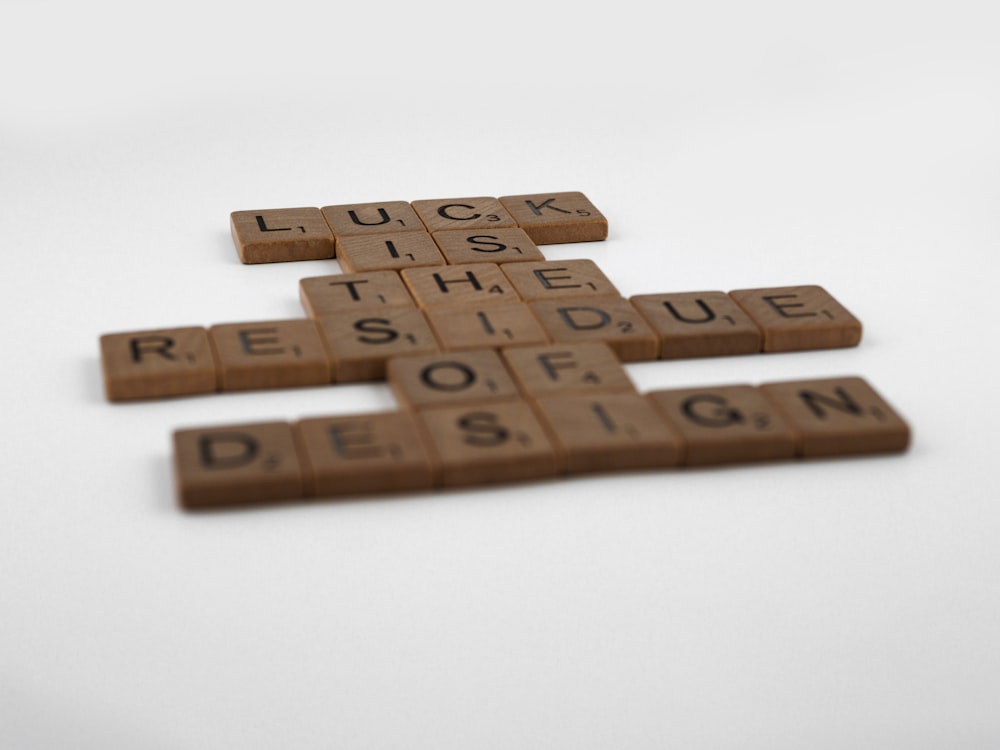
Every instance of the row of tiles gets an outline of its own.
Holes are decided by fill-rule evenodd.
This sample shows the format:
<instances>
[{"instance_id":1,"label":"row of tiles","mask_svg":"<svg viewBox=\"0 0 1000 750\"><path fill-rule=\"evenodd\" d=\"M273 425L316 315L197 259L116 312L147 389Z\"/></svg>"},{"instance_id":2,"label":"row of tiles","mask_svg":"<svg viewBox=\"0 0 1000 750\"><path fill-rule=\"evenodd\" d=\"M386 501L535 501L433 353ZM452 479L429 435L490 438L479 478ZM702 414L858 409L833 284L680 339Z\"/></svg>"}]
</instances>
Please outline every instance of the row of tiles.
<instances>
[{"instance_id":1,"label":"row of tiles","mask_svg":"<svg viewBox=\"0 0 1000 750\"><path fill-rule=\"evenodd\" d=\"M910 443L910 427L866 381L854 376L815 380L648 391L594 387L533 398L501 397L435 405L407 403L398 411L304 418L294 422L282 421L180 429L173 434L176 487L181 505L193 509L333 497L424 491L439 487L461 487L532 480L587 473L698 466L905 451ZM562 378L566 362L560 359L554 371Z\"/></svg>"},{"instance_id":2,"label":"row of tiles","mask_svg":"<svg viewBox=\"0 0 1000 750\"><path fill-rule=\"evenodd\" d=\"M323 259L353 255L348 248L363 256L372 243L354 243L356 239L373 238L378 249L393 236L401 236L416 232L431 234L456 230L461 232L517 229L522 231L509 236L515 242L527 242L526 246L604 240L608 234L608 223L604 216L581 191L489 197L482 196L411 201L395 201L327 206L233 211L230 216L231 233L241 261L248 264ZM412 249L391 249L388 258L397 260Z\"/></svg>"},{"instance_id":3,"label":"row of tiles","mask_svg":"<svg viewBox=\"0 0 1000 750\"><path fill-rule=\"evenodd\" d=\"M711 292L649 294L623 298L606 289L584 260L559 264L507 264L483 270L500 275L508 268L535 265L522 279L593 284L590 296L495 300L489 296L450 305L415 305L422 298L409 292L403 271L304 278L299 287L308 318L221 324L105 334L100 339L105 392L111 402L230 391L318 385L383 379L390 356L553 344L603 343L609 346L619 360L627 362L843 347L859 344L862 324L821 286L803 286ZM430 284L470 283L468 278L433 277ZM485 274L465 270L480 286L490 280ZM426 278L410 279L416 290Z\"/></svg>"}]
</instances>

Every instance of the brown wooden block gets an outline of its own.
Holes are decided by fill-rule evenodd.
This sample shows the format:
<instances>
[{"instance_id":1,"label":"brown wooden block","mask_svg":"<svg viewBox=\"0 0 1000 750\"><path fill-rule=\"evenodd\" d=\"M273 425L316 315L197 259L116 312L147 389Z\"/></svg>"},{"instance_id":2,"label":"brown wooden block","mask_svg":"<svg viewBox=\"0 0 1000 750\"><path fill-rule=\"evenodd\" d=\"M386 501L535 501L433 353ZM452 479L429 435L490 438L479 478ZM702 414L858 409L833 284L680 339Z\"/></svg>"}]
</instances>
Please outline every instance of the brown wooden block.
<instances>
[{"instance_id":1,"label":"brown wooden block","mask_svg":"<svg viewBox=\"0 0 1000 750\"><path fill-rule=\"evenodd\" d=\"M527 305L522 302L510 302L478 305L455 306L437 306L425 308L424 312L444 351L459 351L484 348L498 348L506 346L547 344L550 340Z\"/></svg>"},{"instance_id":2,"label":"brown wooden block","mask_svg":"<svg viewBox=\"0 0 1000 750\"><path fill-rule=\"evenodd\" d=\"M341 238L350 236L424 231L424 226L407 201L387 201L367 203L325 206L321 210L322 215L335 236L339 252Z\"/></svg>"},{"instance_id":3,"label":"brown wooden block","mask_svg":"<svg viewBox=\"0 0 1000 750\"><path fill-rule=\"evenodd\" d=\"M418 200L411 203L414 210L420 217L428 231L432 233L443 230L459 229L463 230L517 227L517 223L495 197L468 197L462 198Z\"/></svg>"},{"instance_id":4,"label":"brown wooden block","mask_svg":"<svg viewBox=\"0 0 1000 750\"><path fill-rule=\"evenodd\" d=\"M305 492L306 496L331 497L430 489L433 485L434 473L429 453L412 417L404 412L395 411L343 416L304 418L293 425L305 477Z\"/></svg>"},{"instance_id":5,"label":"brown wooden block","mask_svg":"<svg viewBox=\"0 0 1000 750\"><path fill-rule=\"evenodd\" d=\"M456 266L413 268L402 271L401 275L417 304L423 307L442 305L476 305L488 303L515 301L520 299L510 282L497 265L489 262Z\"/></svg>"},{"instance_id":6,"label":"brown wooden block","mask_svg":"<svg viewBox=\"0 0 1000 750\"><path fill-rule=\"evenodd\" d=\"M794 458L796 445L796 434L777 408L756 388L748 385L658 390L649 392L646 397L681 436L685 446L683 463L691 466Z\"/></svg>"},{"instance_id":7,"label":"brown wooden block","mask_svg":"<svg viewBox=\"0 0 1000 750\"><path fill-rule=\"evenodd\" d=\"M447 487L510 482L554 476L557 472L556 455L547 435L530 406L522 400L494 401L495 403L426 408L416 412L440 470L440 483Z\"/></svg>"},{"instance_id":8,"label":"brown wooden block","mask_svg":"<svg viewBox=\"0 0 1000 750\"><path fill-rule=\"evenodd\" d=\"M680 463L682 443L678 434L672 430L643 397L637 394L606 393L583 396L553 397L538 399L535 403L543 421L548 427L563 470L568 473L583 473L673 466Z\"/></svg>"},{"instance_id":9,"label":"brown wooden block","mask_svg":"<svg viewBox=\"0 0 1000 750\"><path fill-rule=\"evenodd\" d=\"M653 329L628 301L622 298L601 297L559 300L542 300L527 303L552 341L560 343L604 342L612 348L619 359L626 362L658 359L659 341Z\"/></svg>"},{"instance_id":10,"label":"brown wooden block","mask_svg":"<svg viewBox=\"0 0 1000 750\"><path fill-rule=\"evenodd\" d=\"M445 265L446 261L435 242L427 232L415 232L345 236L338 239L338 259L343 270L350 273L354 273L383 270L398 270L412 267Z\"/></svg>"},{"instance_id":11,"label":"brown wooden block","mask_svg":"<svg viewBox=\"0 0 1000 750\"><path fill-rule=\"evenodd\" d=\"M412 307L385 307L322 317L317 320L332 363L335 382L353 382L385 379L387 359L396 356L439 352L440 348L426 320L419 309Z\"/></svg>"},{"instance_id":12,"label":"brown wooden block","mask_svg":"<svg viewBox=\"0 0 1000 750\"><path fill-rule=\"evenodd\" d=\"M515 227L486 230L474 229L448 230L435 232L433 238L449 264L459 264L488 262L500 264L512 262L541 261L545 259L541 251L522 229Z\"/></svg>"},{"instance_id":13,"label":"brown wooden block","mask_svg":"<svg viewBox=\"0 0 1000 750\"><path fill-rule=\"evenodd\" d=\"M318 207L253 210L231 212L231 231L241 262L248 264L335 258L334 238Z\"/></svg>"},{"instance_id":14,"label":"brown wooden block","mask_svg":"<svg viewBox=\"0 0 1000 750\"><path fill-rule=\"evenodd\" d=\"M629 300L655 331L660 341L660 359L679 359L759 353L762 347L762 336L757 326L728 295L720 291L653 294L631 296Z\"/></svg>"},{"instance_id":15,"label":"brown wooden block","mask_svg":"<svg viewBox=\"0 0 1000 750\"><path fill-rule=\"evenodd\" d=\"M843 377L823 379L768 383L760 386L761 391L779 408L799 434L799 452L801 456L811 457L905 451L909 444L910 430L907 424L898 414L864 379L857 377Z\"/></svg>"},{"instance_id":16,"label":"brown wooden block","mask_svg":"<svg viewBox=\"0 0 1000 750\"><path fill-rule=\"evenodd\" d=\"M580 344L559 344L539 346L509 347L501 349L501 355L525 395L535 398L553 395L589 394L609 392L635 392L635 387L625 368L608 345L601 343L584 343Z\"/></svg>"},{"instance_id":17,"label":"brown wooden block","mask_svg":"<svg viewBox=\"0 0 1000 750\"><path fill-rule=\"evenodd\" d=\"M210 327L209 334L218 368L218 386L220 390L229 391L319 385L330 383L332 378L330 361L315 322L310 319L285 320L219 324Z\"/></svg>"},{"instance_id":18,"label":"brown wooden block","mask_svg":"<svg viewBox=\"0 0 1000 750\"><path fill-rule=\"evenodd\" d=\"M532 262L508 264L501 267L522 298L528 301L603 296L620 297L619 291L594 262L586 259Z\"/></svg>"},{"instance_id":19,"label":"brown wooden block","mask_svg":"<svg viewBox=\"0 0 1000 750\"><path fill-rule=\"evenodd\" d=\"M314 318L372 308L408 306L414 307L415 303L406 286L396 271L387 270L359 273L331 275L300 279L299 289L302 306L308 315Z\"/></svg>"},{"instance_id":20,"label":"brown wooden block","mask_svg":"<svg viewBox=\"0 0 1000 750\"><path fill-rule=\"evenodd\" d=\"M189 508L238 505L297 499L303 496L303 478L291 427L282 421L218 427L176 430L173 435L176 481L181 504Z\"/></svg>"},{"instance_id":21,"label":"brown wooden block","mask_svg":"<svg viewBox=\"0 0 1000 750\"><path fill-rule=\"evenodd\" d=\"M123 401L207 393L216 391L216 367L207 330L201 326L106 334L100 337L100 345L105 393L108 401Z\"/></svg>"},{"instance_id":22,"label":"brown wooden block","mask_svg":"<svg viewBox=\"0 0 1000 750\"><path fill-rule=\"evenodd\" d=\"M558 192L526 195L503 196L499 199L521 227L538 245L605 240L608 235L608 221L582 192Z\"/></svg>"},{"instance_id":23,"label":"brown wooden block","mask_svg":"<svg viewBox=\"0 0 1000 750\"><path fill-rule=\"evenodd\" d=\"M516 398L521 395L518 387L497 352L490 348L470 352L404 356L391 358L387 364L386 378L401 405L413 408L463 403L486 402L500 398Z\"/></svg>"},{"instance_id":24,"label":"brown wooden block","mask_svg":"<svg viewBox=\"0 0 1000 750\"><path fill-rule=\"evenodd\" d=\"M862 323L820 286L792 286L788 287L735 290L728 293L757 324L763 334L763 352L773 352L849 347L855 346L861 341Z\"/></svg>"}]
</instances>

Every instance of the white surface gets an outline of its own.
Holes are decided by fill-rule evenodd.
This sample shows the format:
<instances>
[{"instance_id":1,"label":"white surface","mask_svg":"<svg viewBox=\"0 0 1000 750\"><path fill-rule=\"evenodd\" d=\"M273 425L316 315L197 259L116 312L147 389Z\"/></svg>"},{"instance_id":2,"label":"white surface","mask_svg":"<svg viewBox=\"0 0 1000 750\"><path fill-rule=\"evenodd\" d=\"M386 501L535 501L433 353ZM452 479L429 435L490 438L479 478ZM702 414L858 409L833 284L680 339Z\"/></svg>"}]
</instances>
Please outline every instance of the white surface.
<instances>
[{"instance_id":1,"label":"white surface","mask_svg":"<svg viewBox=\"0 0 1000 750\"><path fill-rule=\"evenodd\" d=\"M991 3L690 3L649 15L650 4L431 3L399 8L297 4L9 4L0 31L0 231L5 352L0 515L0 745L6 748L885 748L1000 747L1000 509L994 480L996 423L995 296L1000 234L1000 51ZM230 210L550 190L584 190L611 220L608 242L545 248L550 258L593 258L626 294L822 283L866 324L859 349L628 366L641 388L857 374L869 379L911 423L916 439L905 456L592 478L410 497L199 515L175 507L168 440L174 427L367 410L394 404L381 384L110 405L101 394L97 341L102 332L298 316L297 279L336 270L335 262L240 266L227 229Z\"/></svg>"}]
</instances>

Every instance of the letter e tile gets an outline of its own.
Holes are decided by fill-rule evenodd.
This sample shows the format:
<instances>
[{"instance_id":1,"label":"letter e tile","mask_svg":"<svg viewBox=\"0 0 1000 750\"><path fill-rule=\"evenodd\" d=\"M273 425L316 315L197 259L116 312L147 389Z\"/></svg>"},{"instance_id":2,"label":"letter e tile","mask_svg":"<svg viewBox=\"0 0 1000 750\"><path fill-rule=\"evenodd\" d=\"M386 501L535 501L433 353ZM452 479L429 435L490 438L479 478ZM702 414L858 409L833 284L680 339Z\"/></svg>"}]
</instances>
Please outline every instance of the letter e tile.
<instances>
[{"instance_id":1,"label":"letter e tile","mask_svg":"<svg viewBox=\"0 0 1000 750\"><path fill-rule=\"evenodd\" d=\"M334 497L372 493L423 490L432 488L434 474L428 451L412 417L405 412L393 411L346 416L316 417L299 420L294 426L303 464L307 496Z\"/></svg>"},{"instance_id":2,"label":"letter e tile","mask_svg":"<svg viewBox=\"0 0 1000 750\"><path fill-rule=\"evenodd\" d=\"M763 352L777 352L858 346L862 336L862 323L820 286L795 286L775 288L735 290L728 293L757 324L763 333Z\"/></svg>"},{"instance_id":3,"label":"letter e tile","mask_svg":"<svg viewBox=\"0 0 1000 750\"><path fill-rule=\"evenodd\" d=\"M319 385L331 383L331 365L315 321L309 318L241 323L219 324L210 327L209 334L218 365L220 390L229 391Z\"/></svg>"}]
</instances>

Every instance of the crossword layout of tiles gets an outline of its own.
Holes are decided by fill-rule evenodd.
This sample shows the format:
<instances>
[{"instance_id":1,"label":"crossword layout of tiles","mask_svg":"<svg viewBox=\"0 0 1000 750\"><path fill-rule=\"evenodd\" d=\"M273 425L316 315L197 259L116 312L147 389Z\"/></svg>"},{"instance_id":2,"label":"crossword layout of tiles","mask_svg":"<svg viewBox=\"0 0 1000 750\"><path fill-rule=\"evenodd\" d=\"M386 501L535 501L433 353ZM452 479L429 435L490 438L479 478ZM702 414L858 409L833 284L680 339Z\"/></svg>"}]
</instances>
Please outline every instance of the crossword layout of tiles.
<instances>
[{"instance_id":1,"label":"crossword layout of tiles","mask_svg":"<svg viewBox=\"0 0 1000 750\"><path fill-rule=\"evenodd\" d=\"M400 405L399 410L365 414L316 416L298 420L178 429L173 433L177 493L184 507L199 508L520 481L585 473L903 451L909 446L910 428L873 387L858 376L638 392L622 363L847 347L860 343L862 324L824 288L814 285L735 290L640 294L625 298L592 260L546 261L538 245L605 240L608 222L583 193L573 192L233 212L231 222L234 243L244 264L337 258L345 273L302 278L298 291L305 317L104 334L100 339L106 397L115 402L233 391L386 380Z\"/></svg>"}]
</instances>

